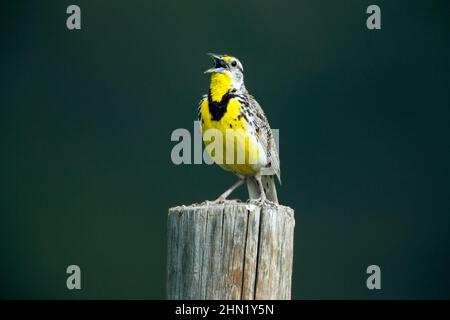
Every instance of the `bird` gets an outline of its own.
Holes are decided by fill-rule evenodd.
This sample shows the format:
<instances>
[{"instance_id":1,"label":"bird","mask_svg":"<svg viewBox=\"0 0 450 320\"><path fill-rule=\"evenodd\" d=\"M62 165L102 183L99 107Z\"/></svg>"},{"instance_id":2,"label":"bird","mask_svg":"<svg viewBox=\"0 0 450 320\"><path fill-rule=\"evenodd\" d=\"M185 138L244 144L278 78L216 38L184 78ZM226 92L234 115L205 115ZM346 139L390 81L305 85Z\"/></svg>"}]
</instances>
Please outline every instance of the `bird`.
<instances>
[{"instance_id":1,"label":"bird","mask_svg":"<svg viewBox=\"0 0 450 320\"><path fill-rule=\"evenodd\" d=\"M246 182L250 201L269 202L278 204L275 176L281 184L280 169L280 162L277 148L273 132L262 108L253 96L248 92L244 83L244 69L242 64L236 57L225 54L219 54L207 53L213 59L213 67L203 72L211 76L208 94L203 95L198 106L198 118L205 148L213 161L222 168L237 175L238 180L215 200L211 203L224 203L231 193ZM222 148L208 148L216 139L207 139L208 131L213 131L222 142Z\"/></svg>"}]
</instances>

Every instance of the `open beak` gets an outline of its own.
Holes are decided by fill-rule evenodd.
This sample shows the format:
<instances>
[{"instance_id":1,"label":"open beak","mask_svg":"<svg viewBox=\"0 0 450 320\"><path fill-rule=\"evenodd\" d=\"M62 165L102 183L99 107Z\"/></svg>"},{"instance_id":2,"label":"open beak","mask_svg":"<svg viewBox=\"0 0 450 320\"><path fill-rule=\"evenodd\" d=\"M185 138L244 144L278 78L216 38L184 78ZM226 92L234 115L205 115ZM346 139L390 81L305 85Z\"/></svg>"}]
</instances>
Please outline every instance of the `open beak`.
<instances>
[{"instance_id":1,"label":"open beak","mask_svg":"<svg viewBox=\"0 0 450 320\"><path fill-rule=\"evenodd\" d=\"M226 68L227 67L225 61L223 60L223 56L211 53L207 53L213 60L214 64L213 68L211 68L207 70L204 72L205 74L210 73L219 72L217 73L222 73Z\"/></svg>"}]
</instances>

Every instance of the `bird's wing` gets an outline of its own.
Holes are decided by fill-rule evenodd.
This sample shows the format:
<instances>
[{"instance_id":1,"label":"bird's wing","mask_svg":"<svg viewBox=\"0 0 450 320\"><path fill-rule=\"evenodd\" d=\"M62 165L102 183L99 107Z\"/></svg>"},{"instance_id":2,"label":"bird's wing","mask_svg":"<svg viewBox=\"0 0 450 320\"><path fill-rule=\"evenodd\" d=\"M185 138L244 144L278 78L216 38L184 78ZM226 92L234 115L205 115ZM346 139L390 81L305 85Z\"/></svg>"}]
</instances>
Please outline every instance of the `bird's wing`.
<instances>
[{"instance_id":1,"label":"bird's wing","mask_svg":"<svg viewBox=\"0 0 450 320\"><path fill-rule=\"evenodd\" d=\"M272 130L262 108L259 104L254 97L249 94L247 96L250 107L255 112L254 117L254 123L257 129L258 128L260 133L258 138L266 153L270 162L270 166L273 170L275 175L277 175L279 181L281 182L280 169L280 164L277 146L276 145Z\"/></svg>"}]
</instances>

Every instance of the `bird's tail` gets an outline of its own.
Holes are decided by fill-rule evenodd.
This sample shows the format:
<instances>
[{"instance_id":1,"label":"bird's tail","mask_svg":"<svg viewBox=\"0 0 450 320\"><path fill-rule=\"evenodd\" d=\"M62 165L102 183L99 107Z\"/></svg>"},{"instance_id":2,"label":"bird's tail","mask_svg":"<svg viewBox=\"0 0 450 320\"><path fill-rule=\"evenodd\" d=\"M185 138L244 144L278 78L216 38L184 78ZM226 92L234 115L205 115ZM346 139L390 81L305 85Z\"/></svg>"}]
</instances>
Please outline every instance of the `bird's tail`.
<instances>
[{"instance_id":1,"label":"bird's tail","mask_svg":"<svg viewBox=\"0 0 450 320\"><path fill-rule=\"evenodd\" d=\"M273 202L278 203L277 191L276 190L275 175L261 175L261 180L267 199ZM247 177L246 180L248 190L249 194L249 199L256 199L260 197L260 190L257 181L255 177Z\"/></svg>"}]
</instances>

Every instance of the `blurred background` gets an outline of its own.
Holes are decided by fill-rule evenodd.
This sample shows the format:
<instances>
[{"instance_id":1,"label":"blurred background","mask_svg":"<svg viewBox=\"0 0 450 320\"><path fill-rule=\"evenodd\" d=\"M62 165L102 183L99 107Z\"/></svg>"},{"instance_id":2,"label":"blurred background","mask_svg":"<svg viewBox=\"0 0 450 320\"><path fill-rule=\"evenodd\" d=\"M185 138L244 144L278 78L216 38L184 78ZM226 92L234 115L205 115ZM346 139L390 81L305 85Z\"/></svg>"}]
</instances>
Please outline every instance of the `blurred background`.
<instances>
[{"instance_id":1,"label":"blurred background","mask_svg":"<svg viewBox=\"0 0 450 320\"><path fill-rule=\"evenodd\" d=\"M200 96L208 91L208 77L202 73L212 65L205 52L227 53L238 57L245 66L246 86L262 105L273 128L280 128L280 151L283 185L278 189L281 202L294 208L296 217L293 293L295 299L385 299L450 298L450 109L450 36L449 1L277 1L90 1L10 1L1 3L0 175L0 298L61 299L165 299L166 215L171 206L213 199L235 181L235 177L213 165L173 165L170 159L172 130L185 127L192 132ZM66 267L72 263L82 267L82 290L66 290ZM382 289L370 291L366 288L366 267L374 263L382 267ZM66 27L66 7L76 3L81 9L82 30L70 32ZM370 31L366 28L366 8L371 4L380 5L382 30ZM235 195L245 199L245 187Z\"/></svg>"}]
</instances>

